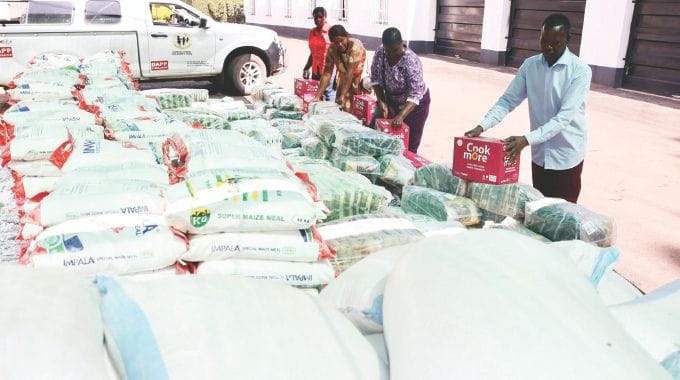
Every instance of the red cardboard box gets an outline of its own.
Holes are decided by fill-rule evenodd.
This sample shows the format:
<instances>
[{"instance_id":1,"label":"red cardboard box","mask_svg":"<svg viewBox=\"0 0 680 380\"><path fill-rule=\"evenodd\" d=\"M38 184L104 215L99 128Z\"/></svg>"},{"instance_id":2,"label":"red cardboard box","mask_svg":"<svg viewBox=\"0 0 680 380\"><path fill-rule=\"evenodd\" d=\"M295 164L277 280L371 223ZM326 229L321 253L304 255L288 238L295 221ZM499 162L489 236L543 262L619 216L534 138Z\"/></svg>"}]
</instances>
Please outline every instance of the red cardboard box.
<instances>
[{"instance_id":1,"label":"red cardboard box","mask_svg":"<svg viewBox=\"0 0 680 380\"><path fill-rule=\"evenodd\" d=\"M294 78L294 92L296 96L302 97L306 94L311 94L316 95L319 87L319 81L310 79Z\"/></svg>"},{"instance_id":2,"label":"red cardboard box","mask_svg":"<svg viewBox=\"0 0 680 380\"><path fill-rule=\"evenodd\" d=\"M407 150L403 152L403 156L409 160L413 165L416 169L426 165L432 164L432 162L425 158L417 154Z\"/></svg>"},{"instance_id":3,"label":"red cardboard box","mask_svg":"<svg viewBox=\"0 0 680 380\"><path fill-rule=\"evenodd\" d=\"M311 101L315 96L315 94L306 94L301 97L303 101L303 105L302 110L304 113L307 113L309 104Z\"/></svg>"},{"instance_id":4,"label":"red cardboard box","mask_svg":"<svg viewBox=\"0 0 680 380\"><path fill-rule=\"evenodd\" d=\"M403 142L406 149L407 149L409 145L410 129L408 125L404 123L399 127L394 127L391 125L392 119L376 119L376 128L384 133L397 136L401 138Z\"/></svg>"},{"instance_id":5,"label":"red cardboard box","mask_svg":"<svg viewBox=\"0 0 680 380\"><path fill-rule=\"evenodd\" d=\"M517 183L519 175L519 156L514 164L509 164L506 158L506 153L504 150L504 143L501 139L481 137L471 138L459 137L454 140L453 161L453 174L461 178L471 181L499 185Z\"/></svg>"},{"instance_id":6,"label":"red cardboard box","mask_svg":"<svg viewBox=\"0 0 680 380\"><path fill-rule=\"evenodd\" d=\"M371 123L377 100L369 95L355 95L352 100L351 113L359 119L360 119L365 126L367 126Z\"/></svg>"}]
</instances>

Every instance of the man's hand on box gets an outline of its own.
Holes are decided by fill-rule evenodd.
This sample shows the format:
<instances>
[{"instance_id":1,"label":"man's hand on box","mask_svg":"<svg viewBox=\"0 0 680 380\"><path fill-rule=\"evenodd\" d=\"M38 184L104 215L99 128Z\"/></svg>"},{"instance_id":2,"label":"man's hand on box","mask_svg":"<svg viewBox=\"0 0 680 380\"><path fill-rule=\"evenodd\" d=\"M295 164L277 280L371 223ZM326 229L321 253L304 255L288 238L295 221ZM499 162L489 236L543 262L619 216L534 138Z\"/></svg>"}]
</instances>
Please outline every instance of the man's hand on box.
<instances>
[{"instance_id":1,"label":"man's hand on box","mask_svg":"<svg viewBox=\"0 0 680 380\"><path fill-rule=\"evenodd\" d=\"M482 127L478 125L474 128L466 132L465 131L465 136L470 138L475 137L476 137L482 134L484 130L483 129Z\"/></svg>"},{"instance_id":2,"label":"man's hand on box","mask_svg":"<svg viewBox=\"0 0 680 380\"><path fill-rule=\"evenodd\" d=\"M512 136L503 140L505 144L504 149L506 153L506 158L510 164L514 164L522 150L529 144L525 136Z\"/></svg>"}]
</instances>

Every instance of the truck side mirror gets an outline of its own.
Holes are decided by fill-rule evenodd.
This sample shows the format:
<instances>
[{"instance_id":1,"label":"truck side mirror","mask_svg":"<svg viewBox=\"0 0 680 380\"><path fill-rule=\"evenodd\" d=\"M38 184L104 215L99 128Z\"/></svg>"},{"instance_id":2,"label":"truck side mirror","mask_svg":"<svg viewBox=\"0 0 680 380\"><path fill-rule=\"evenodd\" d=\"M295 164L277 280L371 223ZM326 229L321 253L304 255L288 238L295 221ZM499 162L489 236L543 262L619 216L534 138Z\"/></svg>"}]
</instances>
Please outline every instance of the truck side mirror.
<instances>
[{"instance_id":1,"label":"truck side mirror","mask_svg":"<svg viewBox=\"0 0 680 380\"><path fill-rule=\"evenodd\" d=\"M200 28L204 29L207 28L207 19L205 18L200 18L200 22L199 27Z\"/></svg>"}]
</instances>

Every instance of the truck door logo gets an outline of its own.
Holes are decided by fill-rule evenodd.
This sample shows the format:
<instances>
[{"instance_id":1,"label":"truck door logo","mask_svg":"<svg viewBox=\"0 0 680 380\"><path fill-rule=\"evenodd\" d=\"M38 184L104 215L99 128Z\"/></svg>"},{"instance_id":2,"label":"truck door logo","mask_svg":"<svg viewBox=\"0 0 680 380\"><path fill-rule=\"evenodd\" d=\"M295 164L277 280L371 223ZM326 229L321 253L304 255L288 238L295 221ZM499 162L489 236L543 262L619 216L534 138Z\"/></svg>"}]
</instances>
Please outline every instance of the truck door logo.
<instances>
[{"instance_id":1,"label":"truck door logo","mask_svg":"<svg viewBox=\"0 0 680 380\"><path fill-rule=\"evenodd\" d=\"M151 61L151 70L154 71L164 71L169 69L169 65L167 60L162 60L164 61Z\"/></svg>"},{"instance_id":2,"label":"truck door logo","mask_svg":"<svg viewBox=\"0 0 680 380\"><path fill-rule=\"evenodd\" d=\"M178 33L173 36L173 43L175 47L182 50L187 49L191 46L192 40L191 35L187 33Z\"/></svg>"},{"instance_id":3,"label":"truck door logo","mask_svg":"<svg viewBox=\"0 0 680 380\"><path fill-rule=\"evenodd\" d=\"M9 58L13 57L13 52L12 47L0 47L0 58Z\"/></svg>"}]
</instances>

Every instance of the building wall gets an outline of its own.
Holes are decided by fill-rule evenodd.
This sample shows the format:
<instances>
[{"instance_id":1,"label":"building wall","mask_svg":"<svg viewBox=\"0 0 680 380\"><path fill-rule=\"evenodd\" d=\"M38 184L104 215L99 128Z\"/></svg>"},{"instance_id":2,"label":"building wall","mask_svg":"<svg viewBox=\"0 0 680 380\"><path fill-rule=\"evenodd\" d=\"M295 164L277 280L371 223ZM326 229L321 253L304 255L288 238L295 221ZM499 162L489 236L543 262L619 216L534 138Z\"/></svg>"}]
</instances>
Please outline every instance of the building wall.
<instances>
[{"instance_id":1,"label":"building wall","mask_svg":"<svg viewBox=\"0 0 680 380\"><path fill-rule=\"evenodd\" d=\"M361 39L367 47L373 49L379 45L382 32L388 26L398 27L413 50L420 53L430 53L434 51L437 8L437 0L381 0L387 2L387 23L377 23L380 0L345 0L347 7L346 19L339 20L336 13L337 5L343 0L317 0L315 5L325 7L329 14L328 20L330 24L342 23L349 33ZM580 58L593 67L593 82L613 86L620 86L629 39L634 3L629 0L587 0L584 19ZM311 18L312 2L305 0L244 0L246 23L270 27L285 36L306 38L314 22ZM480 62L494 65L504 65L510 24L510 0L485 0ZM285 13L290 8L290 15Z\"/></svg>"},{"instance_id":2,"label":"building wall","mask_svg":"<svg viewBox=\"0 0 680 380\"><path fill-rule=\"evenodd\" d=\"M434 45L434 28L436 21L436 0L381 0L387 3L386 23L379 23L380 0L344 0L347 5L346 20L340 20L337 13L339 0L316 0L316 6L323 6L328 12L328 22L332 25L340 23L344 25L349 33L361 39L368 48L373 49L379 45L383 30L390 26L399 28L404 39L408 41L410 47L417 52L432 53ZM285 36L306 38L310 28L314 26L311 14L313 8L309 0L244 0L244 5L247 23L257 25L265 26L275 30ZM271 3L271 16L268 10ZM290 15L286 14L290 8Z\"/></svg>"}]
</instances>

